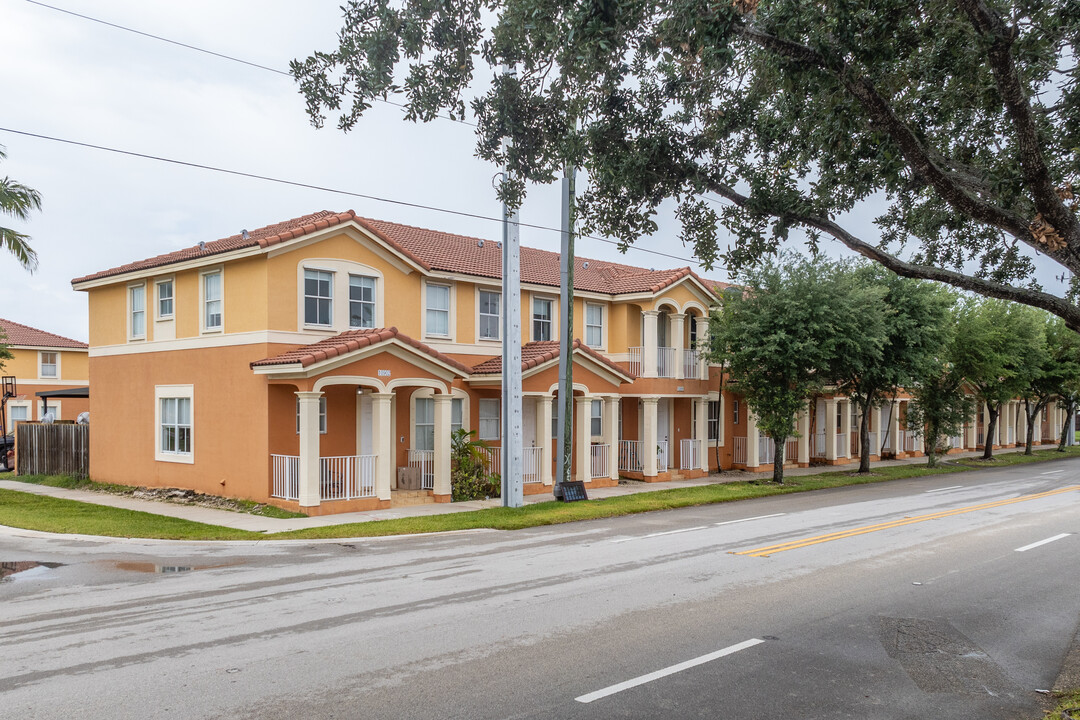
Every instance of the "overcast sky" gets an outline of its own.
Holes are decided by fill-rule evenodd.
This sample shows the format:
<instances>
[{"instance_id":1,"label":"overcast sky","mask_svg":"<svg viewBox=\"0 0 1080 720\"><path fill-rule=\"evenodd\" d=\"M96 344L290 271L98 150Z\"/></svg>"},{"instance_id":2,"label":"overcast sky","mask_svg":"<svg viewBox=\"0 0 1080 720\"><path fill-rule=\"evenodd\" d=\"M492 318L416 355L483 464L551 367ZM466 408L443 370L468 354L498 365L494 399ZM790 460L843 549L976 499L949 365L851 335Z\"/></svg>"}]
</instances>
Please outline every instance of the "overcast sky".
<instances>
[{"instance_id":1,"label":"overcast sky","mask_svg":"<svg viewBox=\"0 0 1080 720\"><path fill-rule=\"evenodd\" d=\"M0 46L5 54L0 79L0 127L497 218L501 212L491 184L497 169L474 158L473 128L443 119L426 125L403 122L400 109L378 102L351 133L311 127L292 78L135 35L19 0L0 0ZM28 275L9 254L0 254L0 316L77 339L88 339L86 295L70 289L71 278L323 209L353 209L366 216L498 240L500 224L118 155L0 131L8 156L0 173L41 191L44 208L27 223L1 220L31 235L40 259L39 271ZM282 70L291 59L334 48L341 19L338 1L233 0L162 3L131 0L55 1L48 4ZM582 238L577 254L656 268L693 264L633 250L622 256L611 246ZM558 228L560 214L558 186L533 189L521 213L524 222ZM655 237L641 239L637 246L691 259L691 252L677 241L677 226L667 221ZM524 245L558 250L558 233L524 228L521 237ZM707 276L726 280L724 269L712 269ZM1051 269L1042 281L1053 283Z\"/></svg>"}]
</instances>

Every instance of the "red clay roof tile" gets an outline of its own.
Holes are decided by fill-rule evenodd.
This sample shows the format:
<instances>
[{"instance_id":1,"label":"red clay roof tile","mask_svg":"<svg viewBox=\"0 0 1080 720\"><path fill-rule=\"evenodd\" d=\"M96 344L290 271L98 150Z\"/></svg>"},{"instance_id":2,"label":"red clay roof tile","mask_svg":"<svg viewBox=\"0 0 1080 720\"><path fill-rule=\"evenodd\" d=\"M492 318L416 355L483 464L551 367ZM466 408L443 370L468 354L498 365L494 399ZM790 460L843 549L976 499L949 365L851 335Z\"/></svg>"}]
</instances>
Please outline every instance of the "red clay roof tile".
<instances>
[{"instance_id":1,"label":"red clay roof tile","mask_svg":"<svg viewBox=\"0 0 1080 720\"><path fill-rule=\"evenodd\" d=\"M0 318L0 329L6 335L6 339L0 339L5 344L13 346L27 346L50 347L65 349L88 349L88 344L34 328L20 323Z\"/></svg>"},{"instance_id":2,"label":"red clay roof tile","mask_svg":"<svg viewBox=\"0 0 1080 720\"><path fill-rule=\"evenodd\" d=\"M308 345L302 346L273 357L267 358L250 363L251 368L284 365L299 365L306 367L321 361L344 355L364 347L395 339L452 367L465 375L469 374L471 368L427 345L398 332L396 327L387 328L350 330Z\"/></svg>"},{"instance_id":3,"label":"red clay roof tile","mask_svg":"<svg viewBox=\"0 0 1080 720\"><path fill-rule=\"evenodd\" d=\"M525 371L543 364L558 357L560 350L560 343L556 341L534 341L522 345L522 370ZM624 376L635 377L628 370L621 367L598 352L583 343L576 338L573 342L573 350L580 351L606 367ZM489 359L473 367L471 372L475 375L486 375L502 373L502 355Z\"/></svg>"}]
</instances>

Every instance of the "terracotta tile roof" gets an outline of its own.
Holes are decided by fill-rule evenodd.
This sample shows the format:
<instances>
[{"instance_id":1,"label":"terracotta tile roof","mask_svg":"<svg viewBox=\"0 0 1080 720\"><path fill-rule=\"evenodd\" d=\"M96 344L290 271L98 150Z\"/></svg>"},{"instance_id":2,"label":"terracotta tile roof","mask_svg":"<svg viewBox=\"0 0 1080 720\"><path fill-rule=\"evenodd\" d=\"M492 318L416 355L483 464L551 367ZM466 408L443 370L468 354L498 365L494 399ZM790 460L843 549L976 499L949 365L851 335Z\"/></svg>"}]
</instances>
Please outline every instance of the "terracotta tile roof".
<instances>
[{"instance_id":1,"label":"terracotta tile roof","mask_svg":"<svg viewBox=\"0 0 1080 720\"><path fill-rule=\"evenodd\" d=\"M527 343L522 346L522 370L525 371L559 357L560 345L559 341L535 341ZM575 339L572 346L574 351L580 351L606 367L624 376L634 377L628 370L621 367L593 349L583 343L579 339ZM502 373L502 355L489 359L473 367L472 371L476 376Z\"/></svg>"},{"instance_id":2,"label":"terracotta tile roof","mask_svg":"<svg viewBox=\"0 0 1080 720\"><path fill-rule=\"evenodd\" d=\"M204 248L196 246L120 266L74 279L73 283L80 283L212 256L239 249L270 246L345 222L354 221L425 269L458 273L495 279L501 278L501 249L497 242L358 216L351 210L340 213L322 211L253 230L244 237L240 234L206 243ZM647 292L654 293L690 275L707 284L688 267L657 270L577 256L575 260L575 289L609 294ZM521 280L526 283L560 287L559 253L527 247L521 247Z\"/></svg>"},{"instance_id":3,"label":"terracotta tile roof","mask_svg":"<svg viewBox=\"0 0 1080 720\"><path fill-rule=\"evenodd\" d=\"M334 213L327 210L273 224L249 232L246 238L240 234L206 243L202 249L198 245L98 272L72 280L73 284L164 266L175 263L207 257L235 250L258 246L266 247L355 218L355 214L350 211L345 213Z\"/></svg>"},{"instance_id":4,"label":"terracotta tile roof","mask_svg":"<svg viewBox=\"0 0 1080 720\"><path fill-rule=\"evenodd\" d=\"M312 344L300 347L275 356L250 363L251 368L268 366L300 364L303 368L324 360L340 356L368 346L395 339L455 368L464 374L469 374L471 368L427 345L398 332L396 327L387 328L350 330Z\"/></svg>"},{"instance_id":5,"label":"terracotta tile roof","mask_svg":"<svg viewBox=\"0 0 1080 720\"><path fill-rule=\"evenodd\" d=\"M89 345L85 343L27 326L23 324L0 318L0 328L6 336L5 344L13 346L29 346L52 347L66 349L87 349Z\"/></svg>"}]
</instances>

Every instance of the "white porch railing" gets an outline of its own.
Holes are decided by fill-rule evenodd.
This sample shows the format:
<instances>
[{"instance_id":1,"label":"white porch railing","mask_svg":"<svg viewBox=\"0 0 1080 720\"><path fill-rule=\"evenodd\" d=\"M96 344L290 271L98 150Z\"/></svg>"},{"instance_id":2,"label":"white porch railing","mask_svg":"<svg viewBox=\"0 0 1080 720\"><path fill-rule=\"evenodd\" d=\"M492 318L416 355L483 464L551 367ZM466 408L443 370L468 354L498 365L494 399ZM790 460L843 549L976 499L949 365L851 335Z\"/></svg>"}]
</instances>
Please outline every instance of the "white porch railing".
<instances>
[{"instance_id":1,"label":"white porch railing","mask_svg":"<svg viewBox=\"0 0 1080 720\"><path fill-rule=\"evenodd\" d=\"M826 457L826 432L819 432L815 434L813 448L812 446L813 453L813 457L818 458L822 458Z\"/></svg>"},{"instance_id":2,"label":"white porch railing","mask_svg":"<svg viewBox=\"0 0 1080 720\"><path fill-rule=\"evenodd\" d=\"M643 360L643 347L629 347L629 361L631 374L637 376L642 376L644 371Z\"/></svg>"},{"instance_id":3,"label":"white porch railing","mask_svg":"<svg viewBox=\"0 0 1080 720\"><path fill-rule=\"evenodd\" d=\"M962 449L963 445L961 436L953 436L947 439L951 449Z\"/></svg>"},{"instance_id":4,"label":"white porch railing","mask_svg":"<svg viewBox=\"0 0 1080 720\"><path fill-rule=\"evenodd\" d=\"M838 432L836 436L836 455L838 458L848 456L847 447L848 442L847 437L847 433L840 433Z\"/></svg>"},{"instance_id":5,"label":"white porch railing","mask_svg":"<svg viewBox=\"0 0 1080 720\"><path fill-rule=\"evenodd\" d=\"M501 447L484 447L480 449L485 471L490 475L501 474L502 470L501 461Z\"/></svg>"},{"instance_id":6,"label":"white porch railing","mask_svg":"<svg viewBox=\"0 0 1080 720\"><path fill-rule=\"evenodd\" d=\"M977 444L982 446L984 439L984 432L981 428L976 432Z\"/></svg>"},{"instance_id":7,"label":"white porch railing","mask_svg":"<svg viewBox=\"0 0 1080 720\"><path fill-rule=\"evenodd\" d=\"M773 464L775 457L775 444L773 440L766 436L759 436L758 441L758 457L759 465Z\"/></svg>"},{"instance_id":8,"label":"white porch railing","mask_svg":"<svg viewBox=\"0 0 1080 720\"><path fill-rule=\"evenodd\" d=\"M915 452L915 442L916 440L914 434L910 431L904 430L901 434L903 439L903 443L904 452Z\"/></svg>"},{"instance_id":9,"label":"white porch railing","mask_svg":"<svg viewBox=\"0 0 1080 720\"><path fill-rule=\"evenodd\" d=\"M662 472L666 471L670 468L669 457L669 445L667 440L658 440L657 455L657 471Z\"/></svg>"},{"instance_id":10,"label":"white porch railing","mask_svg":"<svg viewBox=\"0 0 1080 720\"><path fill-rule=\"evenodd\" d=\"M789 438L785 444L785 463L796 463L798 460L798 438Z\"/></svg>"},{"instance_id":11,"label":"white porch railing","mask_svg":"<svg viewBox=\"0 0 1080 720\"><path fill-rule=\"evenodd\" d=\"M699 350L695 349L683 349L683 377L686 379L704 379L700 377L700 364L701 354Z\"/></svg>"},{"instance_id":12,"label":"white porch railing","mask_svg":"<svg viewBox=\"0 0 1080 720\"><path fill-rule=\"evenodd\" d=\"M745 465L747 461L747 437L734 436L733 455L733 463L738 464Z\"/></svg>"},{"instance_id":13,"label":"white porch railing","mask_svg":"<svg viewBox=\"0 0 1080 720\"><path fill-rule=\"evenodd\" d=\"M295 456L272 454L272 497L295 501L299 499L299 456Z\"/></svg>"},{"instance_id":14,"label":"white porch railing","mask_svg":"<svg viewBox=\"0 0 1080 720\"><path fill-rule=\"evenodd\" d=\"M676 356L676 348L670 347L657 347L657 377L664 378L675 378Z\"/></svg>"},{"instance_id":15,"label":"white porch railing","mask_svg":"<svg viewBox=\"0 0 1080 720\"><path fill-rule=\"evenodd\" d=\"M696 439L680 439L680 470L692 470L701 468L700 442Z\"/></svg>"},{"instance_id":16,"label":"white porch railing","mask_svg":"<svg viewBox=\"0 0 1080 720\"><path fill-rule=\"evenodd\" d=\"M595 444L590 446L590 478L610 478L610 472L609 455L610 445L606 444Z\"/></svg>"},{"instance_id":17,"label":"white porch railing","mask_svg":"<svg viewBox=\"0 0 1080 720\"><path fill-rule=\"evenodd\" d=\"M375 496L374 482L376 459L376 455L363 455L361 456L333 456L320 458L320 497L322 501L337 500L345 500Z\"/></svg>"},{"instance_id":18,"label":"white porch railing","mask_svg":"<svg viewBox=\"0 0 1080 720\"><path fill-rule=\"evenodd\" d=\"M523 481L525 484L542 483L542 476L541 472L543 456L543 447L528 447L524 448L523 463Z\"/></svg>"},{"instance_id":19,"label":"white porch railing","mask_svg":"<svg viewBox=\"0 0 1080 720\"><path fill-rule=\"evenodd\" d=\"M619 444L619 468L622 471L635 472L643 472L642 442L633 440L621 440Z\"/></svg>"},{"instance_id":20,"label":"white porch railing","mask_svg":"<svg viewBox=\"0 0 1080 720\"><path fill-rule=\"evenodd\" d=\"M409 449L407 458L408 460L408 466L418 468L421 476L421 489L434 489L434 450L425 450Z\"/></svg>"}]
</instances>

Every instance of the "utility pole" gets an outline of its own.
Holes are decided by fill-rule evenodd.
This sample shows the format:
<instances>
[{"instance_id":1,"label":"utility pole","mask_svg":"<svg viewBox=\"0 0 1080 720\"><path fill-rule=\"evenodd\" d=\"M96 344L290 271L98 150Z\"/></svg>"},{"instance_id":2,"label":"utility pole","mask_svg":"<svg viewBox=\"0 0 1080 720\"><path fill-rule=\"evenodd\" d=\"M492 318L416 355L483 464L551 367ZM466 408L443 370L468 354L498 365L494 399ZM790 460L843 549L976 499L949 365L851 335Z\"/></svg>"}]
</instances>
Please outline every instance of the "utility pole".
<instances>
[{"instance_id":1,"label":"utility pole","mask_svg":"<svg viewBox=\"0 0 1080 720\"><path fill-rule=\"evenodd\" d=\"M573 318L575 191L575 168L568 163L564 168L564 176L562 182L562 222L560 264L560 326L559 381L557 419L557 439L558 455L556 483L553 490L556 499L562 497L562 484L572 480L573 423ZM589 458L580 458L581 463L589 462Z\"/></svg>"},{"instance_id":2,"label":"utility pole","mask_svg":"<svg viewBox=\"0 0 1080 720\"><path fill-rule=\"evenodd\" d=\"M511 212L504 200L503 207L502 273L502 301L504 306L502 316L502 413L501 494L503 507L519 507L523 505L523 448L521 324L519 218L517 208ZM509 180L509 169L502 179ZM504 67L504 74L509 75L511 70Z\"/></svg>"}]
</instances>

